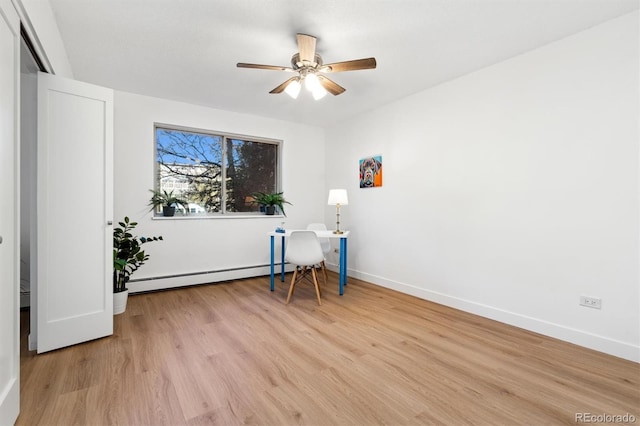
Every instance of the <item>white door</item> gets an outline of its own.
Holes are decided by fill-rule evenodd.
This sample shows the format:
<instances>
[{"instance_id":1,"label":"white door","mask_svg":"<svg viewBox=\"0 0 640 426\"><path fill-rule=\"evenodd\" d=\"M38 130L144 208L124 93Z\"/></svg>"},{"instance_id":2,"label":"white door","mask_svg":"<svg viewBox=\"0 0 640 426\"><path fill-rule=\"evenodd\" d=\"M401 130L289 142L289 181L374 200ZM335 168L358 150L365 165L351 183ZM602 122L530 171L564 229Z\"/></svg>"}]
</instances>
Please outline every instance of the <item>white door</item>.
<instances>
[{"instance_id":1,"label":"white door","mask_svg":"<svg viewBox=\"0 0 640 426\"><path fill-rule=\"evenodd\" d=\"M2 202L0 210L0 425L13 424L18 416L19 408L19 369L20 365L19 346L19 166L19 57L20 39L18 15L9 0L0 0L0 198Z\"/></svg>"},{"instance_id":2,"label":"white door","mask_svg":"<svg viewBox=\"0 0 640 426\"><path fill-rule=\"evenodd\" d=\"M51 75L40 73L38 79L37 212L37 321L36 346L39 353L113 334L112 259L112 209L113 90Z\"/></svg>"}]
</instances>

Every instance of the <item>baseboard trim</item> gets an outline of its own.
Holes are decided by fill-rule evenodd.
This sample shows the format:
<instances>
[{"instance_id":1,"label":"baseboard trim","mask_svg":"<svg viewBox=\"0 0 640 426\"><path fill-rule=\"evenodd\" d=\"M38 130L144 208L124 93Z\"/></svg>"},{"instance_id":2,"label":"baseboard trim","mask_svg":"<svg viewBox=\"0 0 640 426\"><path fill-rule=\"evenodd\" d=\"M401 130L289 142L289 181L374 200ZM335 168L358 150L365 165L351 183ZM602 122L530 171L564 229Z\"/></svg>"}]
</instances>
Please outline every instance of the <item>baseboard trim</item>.
<instances>
[{"instance_id":1,"label":"baseboard trim","mask_svg":"<svg viewBox=\"0 0 640 426\"><path fill-rule=\"evenodd\" d=\"M377 285L450 307L534 332L621 358L640 363L640 347L624 342L546 321L541 319L527 316L472 301L425 289L355 270L349 269L347 275ZM326 265L330 270L337 271L339 265L330 264Z\"/></svg>"}]
</instances>

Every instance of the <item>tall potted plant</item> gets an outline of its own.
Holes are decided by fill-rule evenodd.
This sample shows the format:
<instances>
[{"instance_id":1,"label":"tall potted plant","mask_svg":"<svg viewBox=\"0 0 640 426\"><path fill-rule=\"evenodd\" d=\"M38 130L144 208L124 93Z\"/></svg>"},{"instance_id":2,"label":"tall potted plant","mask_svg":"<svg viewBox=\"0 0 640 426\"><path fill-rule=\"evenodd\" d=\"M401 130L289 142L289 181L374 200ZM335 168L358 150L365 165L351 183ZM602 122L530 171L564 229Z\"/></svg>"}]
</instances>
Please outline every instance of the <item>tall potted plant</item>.
<instances>
[{"instance_id":1,"label":"tall potted plant","mask_svg":"<svg viewBox=\"0 0 640 426\"><path fill-rule=\"evenodd\" d=\"M292 205L290 202L286 201L283 195L283 192L271 193L257 192L252 194L254 199L253 203L261 205L266 207L266 215L274 215L276 206L279 208L283 215L287 216L284 209L284 204Z\"/></svg>"},{"instance_id":2,"label":"tall potted plant","mask_svg":"<svg viewBox=\"0 0 640 426\"><path fill-rule=\"evenodd\" d=\"M150 190L153 194L150 200L149 205L152 211L156 210L158 207L162 207L163 211L163 216L174 216L176 208L176 206L182 206L187 213L189 210L188 201L178 197L173 194L173 191L159 190Z\"/></svg>"},{"instance_id":3,"label":"tall potted plant","mask_svg":"<svg viewBox=\"0 0 640 426\"><path fill-rule=\"evenodd\" d=\"M132 235L132 230L137 226L137 222L130 221L129 217L125 217L123 221L119 223L119 227L115 227L113 233L113 281L114 303L114 314L119 314L125 311L128 295L128 291L126 285L131 275L137 270L150 258L141 247L142 245L150 242L163 240L163 236L153 237L140 237Z\"/></svg>"}]
</instances>

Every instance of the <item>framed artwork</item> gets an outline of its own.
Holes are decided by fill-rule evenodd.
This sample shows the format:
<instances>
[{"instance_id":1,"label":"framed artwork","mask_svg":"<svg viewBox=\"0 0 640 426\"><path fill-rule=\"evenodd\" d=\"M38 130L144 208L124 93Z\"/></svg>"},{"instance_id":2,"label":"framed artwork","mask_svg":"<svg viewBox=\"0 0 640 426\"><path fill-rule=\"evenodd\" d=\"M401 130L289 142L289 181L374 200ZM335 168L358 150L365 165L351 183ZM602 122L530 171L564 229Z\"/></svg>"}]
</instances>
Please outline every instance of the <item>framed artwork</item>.
<instances>
[{"instance_id":1,"label":"framed artwork","mask_svg":"<svg viewBox=\"0 0 640 426\"><path fill-rule=\"evenodd\" d=\"M360 188L370 188L382 186L382 156L373 156L369 157L365 157L359 161L359 168Z\"/></svg>"}]
</instances>

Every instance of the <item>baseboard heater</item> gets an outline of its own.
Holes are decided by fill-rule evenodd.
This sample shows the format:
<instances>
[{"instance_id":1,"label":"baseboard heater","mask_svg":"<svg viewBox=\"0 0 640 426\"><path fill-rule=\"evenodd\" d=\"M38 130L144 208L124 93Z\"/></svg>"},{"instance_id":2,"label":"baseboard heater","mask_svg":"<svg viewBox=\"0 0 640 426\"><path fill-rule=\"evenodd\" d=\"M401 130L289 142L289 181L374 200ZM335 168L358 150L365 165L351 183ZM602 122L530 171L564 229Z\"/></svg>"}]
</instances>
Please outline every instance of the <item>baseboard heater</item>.
<instances>
[{"instance_id":1,"label":"baseboard heater","mask_svg":"<svg viewBox=\"0 0 640 426\"><path fill-rule=\"evenodd\" d=\"M217 269L213 270L164 275L158 276L136 278L132 278L127 285L131 293L201 284L220 282L238 279L262 276L270 274L270 264L261 264ZM275 274L280 274L280 267L278 263L275 268ZM285 271L291 271L290 266L285 263Z\"/></svg>"},{"instance_id":2,"label":"baseboard heater","mask_svg":"<svg viewBox=\"0 0 640 426\"><path fill-rule=\"evenodd\" d=\"M270 267L270 264L262 264L258 265L246 266L239 267L219 269L206 271L185 273L168 275L159 276L153 277L148 277L136 279L130 279L129 281L130 283L146 281L155 280L174 278L194 276L212 274L226 272L247 270L259 268ZM279 273L279 266L278 268L277 268Z\"/></svg>"}]
</instances>

